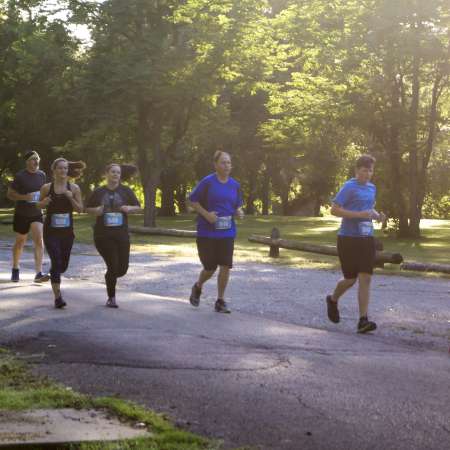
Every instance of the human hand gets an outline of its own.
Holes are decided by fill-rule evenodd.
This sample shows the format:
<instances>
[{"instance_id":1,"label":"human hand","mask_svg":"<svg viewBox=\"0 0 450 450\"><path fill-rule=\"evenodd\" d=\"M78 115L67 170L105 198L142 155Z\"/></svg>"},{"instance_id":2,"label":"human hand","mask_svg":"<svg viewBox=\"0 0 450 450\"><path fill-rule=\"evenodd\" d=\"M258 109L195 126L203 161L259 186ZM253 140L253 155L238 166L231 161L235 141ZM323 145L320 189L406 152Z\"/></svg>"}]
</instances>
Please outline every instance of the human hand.
<instances>
[{"instance_id":1,"label":"human hand","mask_svg":"<svg viewBox=\"0 0 450 450\"><path fill-rule=\"evenodd\" d=\"M101 216L104 212L104 205L102 205L96 208L96 214L97 216Z\"/></svg>"},{"instance_id":2,"label":"human hand","mask_svg":"<svg viewBox=\"0 0 450 450\"><path fill-rule=\"evenodd\" d=\"M206 219L209 223L214 224L217 222L218 218L217 213L214 211L210 212L207 212Z\"/></svg>"},{"instance_id":3,"label":"human hand","mask_svg":"<svg viewBox=\"0 0 450 450\"><path fill-rule=\"evenodd\" d=\"M130 212L132 209L132 207L127 205L122 205L120 208L120 210L121 212L126 214L130 213Z\"/></svg>"},{"instance_id":4,"label":"human hand","mask_svg":"<svg viewBox=\"0 0 450 450\"><path fill-rule=\"evenodd\" d=\"M40 203L43 208L46 208L50 203L52 199L51 196L49 196L45 197L42 201L41 199Z\"/></svg>"},{"instance_id":5,"label":"human hand","mask_svg":"<svg viewBox=\"0 0 450 450\"><path fill-rule=\"evenodd\" d=\"M374 210L364 210L366 211L362 211L358 212L358 218L365 219L369 219L371 220L375 218L374 215Z\"/></svg>"}]
</instances>

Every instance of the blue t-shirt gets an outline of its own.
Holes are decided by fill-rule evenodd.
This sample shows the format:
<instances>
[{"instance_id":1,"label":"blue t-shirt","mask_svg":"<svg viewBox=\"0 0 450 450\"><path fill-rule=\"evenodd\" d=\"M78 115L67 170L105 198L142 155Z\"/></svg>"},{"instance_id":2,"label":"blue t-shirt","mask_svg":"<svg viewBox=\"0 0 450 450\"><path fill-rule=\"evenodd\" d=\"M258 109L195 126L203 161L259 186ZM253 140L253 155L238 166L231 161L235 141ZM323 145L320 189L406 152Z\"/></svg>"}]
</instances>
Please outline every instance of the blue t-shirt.
<instances>
[{"instance_id":1,"label":"blue t-shirt","mask_svg":"<svg viewBox=\"0 0 450 450\"><path fill-rule=\"evenodd\" d=\"M359 183L356 178L352 178L345 183L332 201L336 204L347 210L354 211L363 211L373 209L375 205L376 191L375 185L369 182L365 184ZM371 219L342 218L341 226L337 235L343 236L364 237L373 236L373 224Z\"/></svg>"},{"instance_id":2,"label":"blue t-shirt","mask_svg":"<svg viewBox=\"0 0 450 450\"><path fill-rule=\"evenodd\" d=\"M215 211L220 220L215 224L211 224L199 214L197 222L197 233L198 237L218 238L234 238L236 235L236 227L234 217L236 211L243 203L240 189L240 185L237 181L230 177L226 183L221 183L214 172L202 179L190 194L189 198L191 202L198 202L209 212Z\"/></svg>"}]
</instances>

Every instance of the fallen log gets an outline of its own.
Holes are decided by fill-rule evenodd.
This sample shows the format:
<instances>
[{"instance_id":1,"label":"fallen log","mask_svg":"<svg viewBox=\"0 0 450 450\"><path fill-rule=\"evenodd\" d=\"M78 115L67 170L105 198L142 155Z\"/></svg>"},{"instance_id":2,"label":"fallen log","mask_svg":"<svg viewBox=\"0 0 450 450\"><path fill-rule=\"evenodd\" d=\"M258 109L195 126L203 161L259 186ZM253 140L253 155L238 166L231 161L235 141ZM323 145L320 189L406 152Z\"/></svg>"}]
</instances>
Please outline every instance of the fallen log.
<instances>
[{"instance_id":1,"label":"fallen log","mask_svg":"<svg viewBox=\"0 0 450 450\"><path fill-rule=\"evenodd\" d=\"M252 235L247 239L251 242L293 250L315 253L334 256L338 256L337 250L336 246L313 244L291 240L281 239L273 239L269 237L254 235ZM399 264L403 262L403 258L401 254L382 251L376 251L376 264L384 264L384 263Z\"/></svg>"},{"instance_id":2,"label":"fallen log","mask_svg":"<svg viewBox=\"0 0 450 450\"><path fill-rule=\"evenodd\" d=\"M450 274L450 265L448 264L427 263L411 262L404 262L401 266L401 270L419 271L426 272L436 272L441 273Z\"/></svg>"},{"instance_id":3,"label":"fallen log","mask_svg":"<svg viewBox=\"0 0 450 450\"><path fill-rule=\"evenodd\" d=\"M180 237L187 237L194 238L197 236L197 232L192 230L182 230L161 228L153 227L133 226L129 226L129 231L136 234L153 235L171 236Z\"/></svg>"}]
</instances>

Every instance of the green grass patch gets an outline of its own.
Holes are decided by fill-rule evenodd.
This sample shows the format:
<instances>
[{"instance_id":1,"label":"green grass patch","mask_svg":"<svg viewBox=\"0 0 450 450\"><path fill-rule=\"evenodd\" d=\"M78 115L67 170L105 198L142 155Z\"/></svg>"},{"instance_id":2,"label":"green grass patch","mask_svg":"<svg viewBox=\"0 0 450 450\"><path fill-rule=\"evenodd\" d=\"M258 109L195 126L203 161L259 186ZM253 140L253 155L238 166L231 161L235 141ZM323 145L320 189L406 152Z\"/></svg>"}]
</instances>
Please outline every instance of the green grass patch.
<instances>
[{"instance_id":1,"label":"green grass patch","mask_svg":"<svg viewBox=\"0 0 450 450\"><path fill-rule=\"evenodd\" d=\"M340 219L330 216L318 218L313 217L253 216L249 216L238 223L238 236L236 242L236 256L240 261L269 262L273 264L285 264L298 267L335 269L339 267L337 258L323 255L280 249L280 258L276 260L268 258L268 247L248 242L248 236L252 234L269 235L272 228L277 226L283 238L319 244L335 245L337 228L339 228ZM377 228L376 235L383 243L386 251L402 254L405 260L444 264L449 262L448 256L450 245L450 220L421 220L422 238L418 240L398 239L394 236L385 235ZM183 238L156 236L133 235L133 249L176 256L191 256L196 255L195 241L191 238ZM77 241L92 245L92 230L93 218L84 214L76 216L75 223ZM195 215L180 215L173 218L157 218L158 227L195 230ZM1 235L13 237L11 226L0 225ZM129 222L134 225L142 225L143 221L142 215L132 215ZM2 209L0 213L0 220L12 217L12 210ZM386 265L385 273L399 273L398 266Z\"/></svg>"},{"instance_id":2,"label":"green grass patch","mask_svg":"<svg viewBox=\"0 0 450 450\"><path fill-rule=\"evenodd\" d=\"M134 403L117 398L105 397L95 398L75 392L71 389L43 377L33 375L26 364L13 356L6 350L0 348L0 410L57 409L61 408L90 409L105 410L124 421L132 423L141 422L152 432L152 436L111 443L89 443L78 445L73 445L69 448L88 450L102 449L165 450L187 450L218 449L220 445L197 435L176 428L163 416Z\"/></svg>"}]
</instances>

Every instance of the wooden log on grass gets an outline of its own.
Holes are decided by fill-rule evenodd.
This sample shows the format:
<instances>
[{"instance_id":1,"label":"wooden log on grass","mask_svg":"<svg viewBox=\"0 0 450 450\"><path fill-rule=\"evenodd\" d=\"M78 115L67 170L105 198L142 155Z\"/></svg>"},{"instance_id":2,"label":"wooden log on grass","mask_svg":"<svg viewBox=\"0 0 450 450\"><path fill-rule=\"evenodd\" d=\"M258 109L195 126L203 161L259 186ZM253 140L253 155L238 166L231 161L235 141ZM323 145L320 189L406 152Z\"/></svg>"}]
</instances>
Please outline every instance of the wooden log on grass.
<instances>
[{"instance_id":1,"label":"wooden log on grass","mask_svg":"<svg viewBox=\"0 0 450 450\"><path fill-rule=\"evenodd\" d=\"M435 272L439 273L450 274L450 265L448 264L427 263L413 262L404 262L401 266L401 270L419 271L426 272Z\"/></svg>"},{"instance_id":2,"label":"wooden log on grass","mask_svg":"<svg viewBox=\"0 0 450 450\"><path fill-rule=\"evenodd\" d=\"M273 239L270 237L256 235L252 235L247 239L251 242L288 249L334 256L338 256L337 250L336 246L313 244L291 240L281 239ZM386 263L399 264L403 262L402 254L377 251L376 254L376 264L379 265Z\"/></svg>"},{"instance_id":3,"label":"wooden log on grass","mask_svg":"<svg viewBox=\"0 0 450 450\"><path fill-rule=\"evenodd\" d=\"M162 228L153 227L133 226L129 226L129 231L136 234L153 235L169 236L180 237L185 237L194 238L197 236L197 232L192 230L182 230Z\"/></svg>"}]
</instances>

